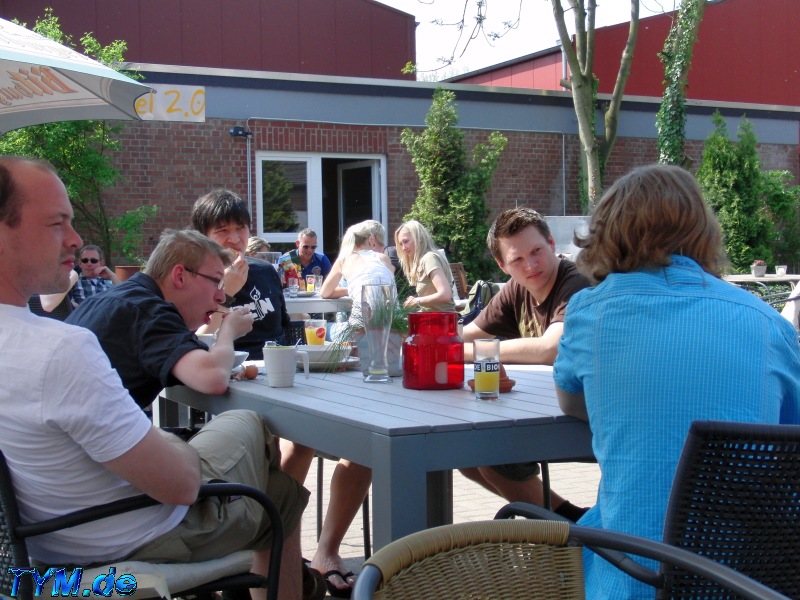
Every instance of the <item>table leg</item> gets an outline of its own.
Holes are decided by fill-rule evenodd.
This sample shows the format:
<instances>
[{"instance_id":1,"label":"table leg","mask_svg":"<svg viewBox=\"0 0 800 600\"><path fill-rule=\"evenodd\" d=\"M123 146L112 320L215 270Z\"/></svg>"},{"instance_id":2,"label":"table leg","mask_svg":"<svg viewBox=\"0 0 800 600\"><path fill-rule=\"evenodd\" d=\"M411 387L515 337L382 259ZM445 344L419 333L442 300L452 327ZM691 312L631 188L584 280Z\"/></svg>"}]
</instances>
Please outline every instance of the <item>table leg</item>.
<instances>
[{"instance_id":1,"label":"table leg","mask_svg":"<svg viewBox=\"0 0 800 600\"><path fill-rule=\"evenodd\" d=\"M392 437L374 434L372 438L373 504L373 542L375 551L392 541L409 534L426 528L428 521L426 506L427 502L427 489L425 436L396 436Z\"/></svg>"},{"instance_id":2,"label":"table leg","mask_svg":"<svg viewBox=\"0 0 800 600\"><path fill-rule=\"evenodd\" d=\"M432 527L453 523L453 475L452 470L445 470L443 471L435 471L427 473L427 526Z\"/></svg>"}]
</instances>

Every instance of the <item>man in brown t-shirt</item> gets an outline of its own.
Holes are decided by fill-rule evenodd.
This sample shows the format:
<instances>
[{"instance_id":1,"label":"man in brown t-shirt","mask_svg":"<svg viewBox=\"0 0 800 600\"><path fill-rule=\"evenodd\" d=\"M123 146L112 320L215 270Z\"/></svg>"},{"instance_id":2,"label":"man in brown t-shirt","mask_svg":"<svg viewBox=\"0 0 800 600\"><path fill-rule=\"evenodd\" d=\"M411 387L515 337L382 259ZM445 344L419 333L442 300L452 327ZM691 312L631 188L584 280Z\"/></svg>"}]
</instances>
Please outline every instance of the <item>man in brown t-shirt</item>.
<instances>
[{"instance_id":1,"label":"man in brown t-shirt","mask_svg":"<svg viewBox=\"0 0 800 600\"><path fill-rule=\"evenodd\" d=\"M466 342L482 338L500 337L501 362L521 364L554 364L559 340L563 332L563 323L566 304L573 294L589 285L588 279L577 272L573 263L559 258L555 253L555 242L543 217L531 209L521 207L504 211L497 217L487 237L487 244L498 265L511 279L489 303L473 322L464 327L462 339ZM472 361L471 344L465 344L465 361Z\"/></svg>"},{"instance_id":2,"label":"man in brown t-shirt","mask_svg":"<svg viewBox=\"0 0 800 600\"><path fill-rule=\"evenodd\" d=\"M500 337L500 358L502 363L553 364L563 330L563 321L567 303L573 294L590 285L588 279L579 273L571 261L560 259L555 253L555 243L545 219L531 208L520 207L502 212L494 222L487 237L487 244L498 265L511 279L473 322L465 326L461 337L466 342L482 338ZM510 501L520 501L543 504L543 491L537 462L462 469L464 475ZM584 512L551 491L551 505L563 516L576 520ZM473 361L472 344L464 343L465 361Z\"/></svg>"}]
</instances>

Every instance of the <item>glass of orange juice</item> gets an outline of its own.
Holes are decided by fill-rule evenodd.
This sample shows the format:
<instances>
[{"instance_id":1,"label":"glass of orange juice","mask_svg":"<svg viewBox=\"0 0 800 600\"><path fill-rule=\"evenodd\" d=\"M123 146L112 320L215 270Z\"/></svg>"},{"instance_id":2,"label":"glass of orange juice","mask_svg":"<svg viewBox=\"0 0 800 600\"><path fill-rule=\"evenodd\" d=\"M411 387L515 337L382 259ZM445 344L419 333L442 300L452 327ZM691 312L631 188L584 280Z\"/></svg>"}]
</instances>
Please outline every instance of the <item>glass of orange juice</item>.
<instances>
[{"instance_id":1,"label":"glass of orange juice","mask_svg":"<svg viewBox=\"0 0 800 600\"><path fill-rule=\"evenodd\" d=\"M309 319L304 321L304 329L307 345L324 345L326 334L326 320L322 319Z\"/></svg>"},{"instance_id":2,"label":"glass of orange juice","mask_svg":"<svg viewBox=\"0 0 800 600\"><path fill-rule=\"evenodd\" d=\"M473 341L474 359L474 386L476 399L484 401L496 401L499 396L500 362L499 357L499 339L477 339Z\"/></svg>"}]
</instances>

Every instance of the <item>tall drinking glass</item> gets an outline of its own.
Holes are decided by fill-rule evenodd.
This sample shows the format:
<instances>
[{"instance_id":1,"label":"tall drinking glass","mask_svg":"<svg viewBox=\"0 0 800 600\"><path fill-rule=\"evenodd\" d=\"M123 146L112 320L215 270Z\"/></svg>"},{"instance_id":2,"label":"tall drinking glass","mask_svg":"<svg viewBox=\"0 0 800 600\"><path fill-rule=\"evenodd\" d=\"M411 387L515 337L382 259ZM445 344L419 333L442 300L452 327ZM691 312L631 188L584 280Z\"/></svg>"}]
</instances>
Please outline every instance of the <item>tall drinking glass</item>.
<instances>
[{"instance_id":1,"label":"tall drinking glass","mask_svg":"<svg viewBox=\"0 0 800 600\"><path fill-rule=\"evenodd\" d=\"M370 356L370 362L364 378L364 382L387 383L391 382L391 378L388 373L387 348L394 308L395 296L394 285L372 284L364 284L361 290L361 309Z\"/></svg>"}]
</instances>

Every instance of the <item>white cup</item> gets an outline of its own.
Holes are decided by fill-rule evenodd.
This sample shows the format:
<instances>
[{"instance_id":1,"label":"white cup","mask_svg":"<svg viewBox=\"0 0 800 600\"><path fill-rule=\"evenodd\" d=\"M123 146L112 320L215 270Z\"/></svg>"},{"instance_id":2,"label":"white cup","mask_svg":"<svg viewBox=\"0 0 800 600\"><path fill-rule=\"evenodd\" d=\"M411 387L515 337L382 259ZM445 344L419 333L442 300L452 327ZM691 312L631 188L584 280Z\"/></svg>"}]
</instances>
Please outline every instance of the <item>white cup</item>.
<instances>
[{"instance_id":1,"label":"white cup","mask_svg":"<svg viewBox=\"0 0 800 600\"><path fill-rule=\"evenodd\" d=\"M776 265L775 269L776 271L776 275L781 276L785 276L787 271L787 266L785 265Z\"/></svg>"},{"instance_id":2,"label":"white cup","mask_svg":"<svg viewBox=\"0 0 800 600\"><path fill-rule=\"evenodd\" d=\"M271 387L292 387L294 383L298 355L302 358L305 377L309 378L309 358L307 352L298 350L291 346L279 346L265 345L263 349L263 353L267 385Z\"/></svg>"}]
</instances>

